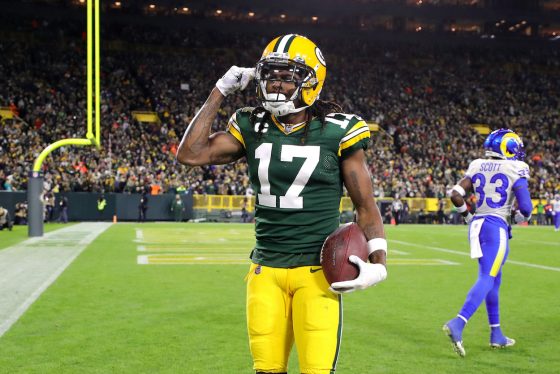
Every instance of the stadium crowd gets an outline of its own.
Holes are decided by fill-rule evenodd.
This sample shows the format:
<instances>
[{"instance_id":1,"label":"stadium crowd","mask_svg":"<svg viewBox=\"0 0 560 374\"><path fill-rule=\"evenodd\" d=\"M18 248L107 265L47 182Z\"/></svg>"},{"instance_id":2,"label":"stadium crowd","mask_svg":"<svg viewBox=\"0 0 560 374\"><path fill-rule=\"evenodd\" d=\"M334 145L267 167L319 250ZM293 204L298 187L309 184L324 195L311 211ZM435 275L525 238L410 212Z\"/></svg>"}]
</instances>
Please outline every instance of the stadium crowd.
<instances>
[{"instance_id":1,"label":"stadium crowd","mask_svg":"<svg viewBox=\"0 0 560 374\"><path fill-rule=\"evenodd\" d=\"M560 191L560 55L559 49L521 49L492 46L441 46L435 43L368 43L361 39L316 36L315 40L327 58L328 72L322 99L338 102L347 113L355 113L380 125L380 131L373 133L368 155L376 196L441 197L459 179L471 160L482 155L482 136L469 124L484 123L492 128L509 127L521 134L525 142L528 163L532 171L530 185L533 198L548 198ZM232 65L254 66L266 44L273 36L214 31L181 30L113 24L103 28L101 96L102 149L62 147L47 158L43 165L45 190L55 193L60 191L139 192L148 189L152 194L187 191L200 194L252 194L245 163L187 169L176 163L174 154L186 127L219 77ZM18 119L3 121L0 127L0 190L25 190L27 175L40 152L49 144L62 138L84 137L86 129L85 44L82 24L78 22L59 22L35 19L17 20L2 18L4 30L0 34L0 107L9 107ZM215 123L215 130L222 129L236 108L256 105L253 88L228 98ZM161 119L160 123L139 123L131 115L134 110L155 111Z\"/></svg>"}]
</instances>

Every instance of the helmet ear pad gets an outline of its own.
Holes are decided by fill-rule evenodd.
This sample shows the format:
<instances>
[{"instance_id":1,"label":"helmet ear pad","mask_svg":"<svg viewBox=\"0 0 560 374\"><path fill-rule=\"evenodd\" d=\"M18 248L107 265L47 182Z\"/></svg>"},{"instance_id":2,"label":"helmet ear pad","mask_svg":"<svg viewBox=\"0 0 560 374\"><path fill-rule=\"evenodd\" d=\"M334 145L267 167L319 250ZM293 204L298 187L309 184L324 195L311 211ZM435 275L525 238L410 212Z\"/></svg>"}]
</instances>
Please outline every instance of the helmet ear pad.
<instances>
[{"instance_id":1,"label":"helmet ear pad","mask_svg":"<svg viewBox=\"0 0 560 374\"><path fill-rule=\"evenodd\" d=\"M312 106L315 101L319 99L320 95L317 91L319 85L319 81L316 76L311 76L308 81L304 81L302 85L300 96L305 105Z\"/></svg>"}]
</instances>

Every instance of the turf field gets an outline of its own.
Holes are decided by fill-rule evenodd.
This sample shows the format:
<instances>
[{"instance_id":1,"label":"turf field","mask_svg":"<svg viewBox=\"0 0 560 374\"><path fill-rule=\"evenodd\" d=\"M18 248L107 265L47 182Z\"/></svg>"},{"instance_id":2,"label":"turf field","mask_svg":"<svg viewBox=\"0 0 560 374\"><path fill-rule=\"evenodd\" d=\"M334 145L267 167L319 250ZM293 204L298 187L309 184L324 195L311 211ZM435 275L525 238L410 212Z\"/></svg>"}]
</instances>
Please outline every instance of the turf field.
<instances>
[{"instance_id":1,"label":"turf field","mask_svg":"<svg viewBox=\"0 0 560 374\"><path fill-rule=\"evenodd\" d=\"M244 303L244 278L248 269L247 257L254 240L251 224L227 224L119 223L109 228L83 252L0 339L0 373L252 373L246 334ZM493 351L488 346L489 332L483 305L470 321L463 336L468 357L462 359L456 356L441 329L443 323L456 314L477 275L477 265L467 254L466 226L403 225L386 227L390 250L387 281L371 289L345 296L344 332L337 373L560 373L560 297L560 235L550 227L514 227L510 256L504 270L501 297L503 331L517 340L516 346L506 350ZM26 228L16 227L13 232L0 231L0 249L26 239ZM298 373L296 361L292 359L289 373ZM46 226L47 232L61 226Z\"/></svg>"}]
</instances>

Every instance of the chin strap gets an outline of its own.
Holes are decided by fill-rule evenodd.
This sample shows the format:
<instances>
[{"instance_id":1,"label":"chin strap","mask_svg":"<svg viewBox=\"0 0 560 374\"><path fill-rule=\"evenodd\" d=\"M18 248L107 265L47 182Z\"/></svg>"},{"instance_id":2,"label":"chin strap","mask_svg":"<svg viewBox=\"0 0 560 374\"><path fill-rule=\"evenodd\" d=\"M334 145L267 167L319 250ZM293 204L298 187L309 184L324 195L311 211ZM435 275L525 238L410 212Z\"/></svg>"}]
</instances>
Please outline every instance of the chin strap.
<instances>
[{"instance_id":1,"label":"chin strap","mask_svg":"<svg viewBox=\"0 0 560 374\"><path fill-rule=\"evenodd\" d=\"M277 117L281 117L286 115L300 112L304 110L310 106L308 105L296 108L294 102L300 95L302 89L301 86L297 88L289 99L282 93L267 93L266 88L266 83L260 81L260 88L262 96L264 96L262 103L264 109L270 112Z\"/></svg>"}]
</instances>

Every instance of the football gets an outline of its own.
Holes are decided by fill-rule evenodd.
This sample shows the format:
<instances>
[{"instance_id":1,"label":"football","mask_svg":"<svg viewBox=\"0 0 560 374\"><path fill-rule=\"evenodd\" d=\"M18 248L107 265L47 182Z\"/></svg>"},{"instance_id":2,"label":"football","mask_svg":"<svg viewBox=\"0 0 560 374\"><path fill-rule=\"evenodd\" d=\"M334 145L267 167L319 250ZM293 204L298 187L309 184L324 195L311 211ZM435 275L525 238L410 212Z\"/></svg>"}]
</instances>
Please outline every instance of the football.
<instances>
[{"instance_id":1,"label":"football","mask_svg":"<svg viewBox=\"0 0 560 374\"><path fill-rule=\"evenodd\" d=\"M355 279L359 274L359 268L348 260L349 256L355 255L367 262L368 253L366 236L361 228L355 223L349 223L341 226L328 236L322 247L321 254L321 263L324 274L329 284L336 282L351 280Z\"/></svg>"}]
</instances>

